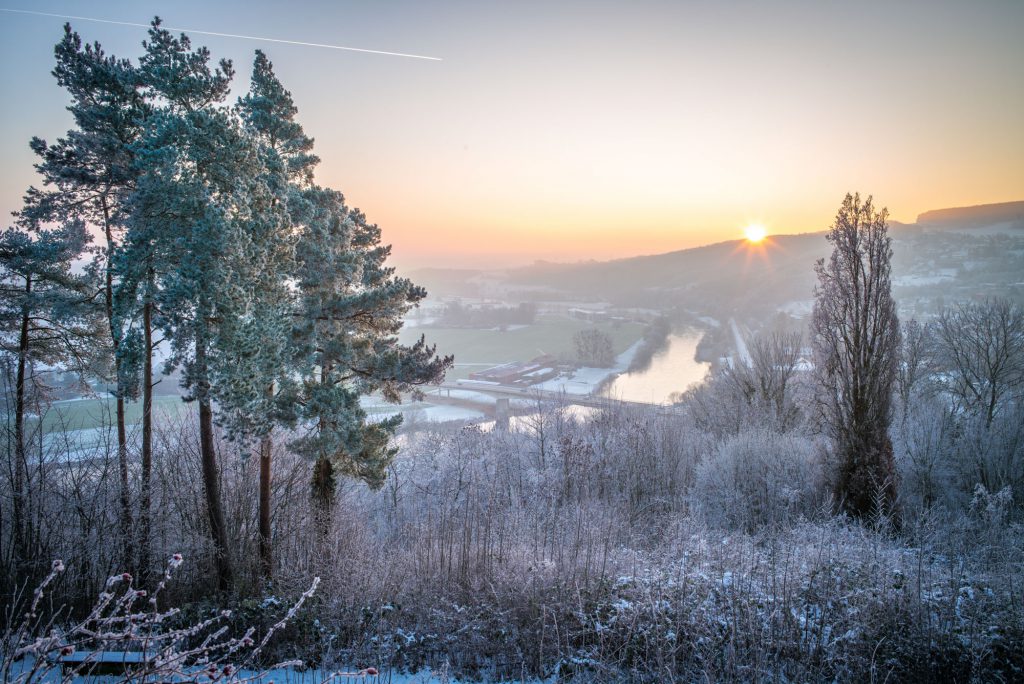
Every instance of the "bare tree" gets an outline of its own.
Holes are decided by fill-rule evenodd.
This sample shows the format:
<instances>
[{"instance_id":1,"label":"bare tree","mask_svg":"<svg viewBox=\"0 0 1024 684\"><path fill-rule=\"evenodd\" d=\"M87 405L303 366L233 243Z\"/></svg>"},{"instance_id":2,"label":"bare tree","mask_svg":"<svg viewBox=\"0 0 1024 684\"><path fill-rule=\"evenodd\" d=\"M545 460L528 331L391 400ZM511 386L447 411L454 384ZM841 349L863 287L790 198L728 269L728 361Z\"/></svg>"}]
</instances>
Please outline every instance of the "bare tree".
<instances>
[{"instance_id":1,"label":"bare tree","mask_svg":"<svg viewBox=\"0 0 1024 684\"><path fill-rule=\"evenodd\" d=\"M589 328L577 332L574 336L573 341L577 356L580 362L591 366L604 368L613 366L615 362L615 356L612 339L608 334L596 328Z\"/></svg>"},{"instance_id":2,"label":"bare tree","mask_svg":"<svg viewBox=\"0 0 1024 684\"><path fill-rule=\"evenodd\" d=\"M911 399L919 392L930 371L931 363L930 345L931 339L930 327L923 325L914 318L903 323L901 352L896 374L896 388L900 403L901 424L905 422Z\"/></svg>"},{"instance_id":3,"label":"bare tree","mask_svg":"<svg viewBox=\"0 0 1024 684\"><path fill-rule=\"evenodd\" d=\"M990 427L994 419L1007 400L1021 395L1024 390L1024 309L1004 299L990 299L980 303L962 303L943 312L938 322L938 342L940 362L943 370L941 376L943 388L957 401L962 409L983 417L986 427Z\"/></svg>"},{"instance_id":4,"label":"bare tree","mask_svg":"<svg viewBox=\"0 0 1024 684\"><path fill-rule=\"evenodd\" d=\"M815 368L822 418L833 440L837 459L835 493L841 509L859 518L876 512L878 505L891 512L895 498L895 466L889 431L892 413L892 397L900 345L900 330L890 283L892 248L886 225L887 210L875 211L870 197L863 203L858 195L847 195L826 238L834 247L829 261L819 260L815 266L818 282L812 322L812 338L815 355Z\"/></svg>"},{"instance_id":5,"label":"bare tree","mask_svg":"<svg viewBox=\"0 0 1024 684\"><path fill-rule=\"evenodd\" d=\"M801 335L797 332L770 331L755 338L749 346L750 363L737 363L727 371L726 376L745 401L747 406L760 410L762 418L771 422L778 430L783 432L794 427L799 417L799 411L792 397L792 381L800 359Z\"/></svg>"}]
</instances>

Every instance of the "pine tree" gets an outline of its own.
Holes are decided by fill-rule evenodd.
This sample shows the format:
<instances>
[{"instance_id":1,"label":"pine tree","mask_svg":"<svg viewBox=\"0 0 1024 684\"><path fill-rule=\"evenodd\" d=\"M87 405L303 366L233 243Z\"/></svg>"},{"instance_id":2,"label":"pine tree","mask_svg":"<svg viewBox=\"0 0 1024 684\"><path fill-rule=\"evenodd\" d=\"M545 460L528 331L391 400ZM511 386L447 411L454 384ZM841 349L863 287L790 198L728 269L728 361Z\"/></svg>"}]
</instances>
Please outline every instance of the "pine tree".
<instances>
[{"instance_id":1,"label":"pine tree","mask_svg":"<svg viewBox=\"0 0 1024 684\"><path fill-rule=\"evenodd\" d=\"M13 227L0 234L0 340L3 352L15 356L14 401L13 505L12 520L15 558L20 561L30 558L29 541L31 535L25 509L28 463L26 449L26 426L27 386L32 368L38 363L48 364L69 363L80 371L88 370L93 345L99 333L87 281L71 272L71 263L81 256L90 238L83 221L72 221L57 229L41 230L33 223L30 230Z\"/></svg>"},{"instance_id":2,"label":"pine tree","mask_svg":"<svg viewBox=\"0 0 1024 684\"><path fill-rule=\"evenodd\" d=\"M290 446L314 459L321 498L329 509L336 471L379 487L395 451L389 444L400 419L371 424L358 402L362 393L381 392L390 401L442 376L452 358L441 358L422 340L408 347L397 343L403 315L426 294L385 264L391 249L380 244L380 231L359 212L348 209L339 193L312 185L313 143L295 120L296 108L265 55L257 51L250 92L233 109L224 105L234 71L228 60L212 68L208 49L193 48L187 36L174 37L154 19L138 66L104 55L98 45L84 47L68 27L58 50L58 81L72 92L78 128L52 146L34 141L50 191L30 191L26 221L50 220L61 212L102 227L107 245L89 273L97 275L118 380L119 422L123 432L123 398L132 394L141 372L144 409L140 562L145 571L149 557L149 490L154 334L158 329L170 347L165 372L180 368L185 399L198 405L201 464L219 587L230 588L234 573L220 490L214 428L216 421L232 439L261 439L260 545L262 570L269 577L271 552L269 507L271 431L280 424L305 430ZM119 439L124 493L128 491L126 441Z\"/></svg>"},{"instance_id":3,"label":"pine tree","mask_svg":"<svg viewBox=\"0 0 1024 684\"><path fill-rule=\"evenodd\" d=\"M862 203L858 195L847 195L826 238L834 246L830 261L819 260L814 268L818 276L812 322L812 341L815 353L815 367L822 417L832 436L838 460L835 493L841 509L859 518L876 513L891 514L895 503L895 466L889 431L892 415L892 400L900 343L900 329L890 283L892 248L886 225L887 210L875 211L870 197ZM883 511L876 510L881 499Z\"/></svg>"},{"instance_id":4,"label":"pine tree","mask_svg":"<svg viewBox=\"0 0 1024 684\"><path fill-rule=\"evenodd\" d=\"M125 413L125 399L138 395L137 374L131 372L125 362L130 312L121 311L115 305L115 291L121 279L115 266L124 228L123 204L136 176L131 148L149 108L140 91L137 72L128 60L107 55L98 43L83 45L79 35L65 25L63 38L55 47L56 64L53 73L59 85L71 95L70 109L77 127L51 145L36 137L30 143L40 160L36 167L44 182L44 189L29 188L24 213L32 221L59 222L75 217L100 228L105 246L96 253L96 271L107 330L106 354L111 358L117 388L115 394L118 465L120 477L120 519L123 544L130 567L131 510Z\"/></svg>"},{"instance_id":5,"label":"pine tree","mask_svg":"<svg viewBox=\"0 0 1024 684\"><path fill-rule=\"evenodd\" d=\"M295 119L298 110L289 93L274 74L272 64L262 51L256 50L249 94L239 100L237 108L247 126L265 144L267 179L273 193L273 201L269 208L279 219L278 233L279 248L273 252L275 257L274 274L287 273L293 271L294 245L293 215L295 211L293 198L298 198L303 187L312 183L313 168L319 160L312 154L313 140L306 136L301 126ZM263 354L268 361L254 375L266 383L262 404L247 415L278 416L275 404L279 392L294 381L292 368L285 352L290 335L291 302L289 290L269 289L264 294L273 294L274 303L263 303L261 311L272 312L275 321L288 323L287 329L274 328L281 336L268 341L277 354ZM260 436L259 452L260 468L258 519L259 551L261 572L267 580L272 576L271 502L273 435L271 421L266 421L256 429Z\"/></svg>"},{"instance_id":6,"label":"pine tree","mask_svg":"<svg viewBox=\"0 0 1024 684\"><path fill-rule=\"evenodd\" d=\"M426 291L403 278L395 277L393 268L385 266L391 247L381 244L379 227L368 223L361 211L348 209L340 192L313 186L303 193L306 209L301 215L302 232L298 241L295 278L300 298L293 338L303 381L294 402L299 423L307 429L290 447L314 461L313 500L318 505L320 530L326 531L334 501L335 473L356 478L375 488L381 486L396 451L390 445L390 438L402 421L399 416L371 424L359 402L359 396L379 391L387 401L400 402L402 392L416 391L417 386L441 380L453 357L437 357L436 350L422 339L410 346L399 345L396 336L406 312L424 298Z\"/></svg>"},{"instance_id":7,"label":"pine tree","mask_svg":"<svg viewBox=\"0 0 1024 684\"><path fill-rule=\"evenodd\" d=\"M148 263L149 276L161 282L148 293L160 314L158 324L171 345L167 370L181 366L186 399L198 403L203 480L220 589L230 588L234 577L220 491L219 472L214 443L213 382L218 373L231 377L230 369L219 367L215 344L218 334L246 311L246 290L230 278L226 263L229 251L245 240L243 224L250 216L251 191L259 159L234 117L220 104L227 95L233 73L230 61L221 61L219 68L211 69L207 48L193 49L187 36L175 37L160 27L159 17L153 21L138 70L147 95L158 103L135 150L141 173L131 200L132 210L130 240L136 263Z\"/></svg>"}]
</instances>

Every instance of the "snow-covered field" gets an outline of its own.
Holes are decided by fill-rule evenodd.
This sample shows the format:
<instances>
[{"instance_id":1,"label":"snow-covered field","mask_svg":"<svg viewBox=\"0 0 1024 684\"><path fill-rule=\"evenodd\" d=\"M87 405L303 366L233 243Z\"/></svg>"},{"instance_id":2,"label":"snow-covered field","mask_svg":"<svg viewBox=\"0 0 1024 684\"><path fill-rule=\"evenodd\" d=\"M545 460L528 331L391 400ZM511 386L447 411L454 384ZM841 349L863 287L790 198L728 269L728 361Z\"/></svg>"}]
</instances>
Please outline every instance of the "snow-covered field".
<instances>
[{"instance_id":1,"label":"snow-covered field","mask_svg":"<svg viewBox=\"0 0 1024 684\"><path fill-rule=\"evenodd\" d=\"M568 377L558 377L531 386L531 389L562 393L572 396L584 396L596 393L600 386L614 376L627 371L635 355L643 342L639 340L617 356L614 366L610 368L604 368L582 367L577 369Z\"/></svg>"}]
</instances>

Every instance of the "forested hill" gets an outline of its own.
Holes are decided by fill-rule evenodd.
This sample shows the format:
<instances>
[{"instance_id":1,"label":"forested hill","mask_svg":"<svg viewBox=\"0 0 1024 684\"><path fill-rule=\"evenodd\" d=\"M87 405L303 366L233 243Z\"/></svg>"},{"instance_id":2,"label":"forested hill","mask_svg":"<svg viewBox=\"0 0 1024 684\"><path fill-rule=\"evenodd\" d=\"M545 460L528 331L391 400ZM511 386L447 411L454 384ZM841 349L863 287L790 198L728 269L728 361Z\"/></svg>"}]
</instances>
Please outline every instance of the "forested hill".
<instances>
[{"instance_id":1,"label":"forested hill","mask_svg":"<svg viewBox=\"0 0 1024 684\"><path fill-rule=\"evenodd\" d=\"M816 259L825 255L828 246L822 234L771 236L758 246L736 240L662 254L608 261L573 264L556 264L540 263L510 272L507 277L510 285L544 285L554 289L583 294L591 293L617 303L637 305L659 305L674 301L728 300L738 306L753 304L770 289L773 299L804 299L813 284L813 265Z\"/></svg>"},{"instance_id":2,"label":"forested hill","mask_svg":"<svg viewBox=\"0 0 1024 684\"><path fill-rule=\"evenodd\" d=\"M982 228L999 224L1011 224L1015 229L1024 230L1024 201L1014 201L1001 203L933 210L920 214L917 219L917 223L928 228Z\"/></svg>"},{"instance_id":3,"label":"forested hill","mask_svg":"<svg viewBox=\"0 0 1024 684\"><path fill-rule=\"evenodd\" d=\"M434 296L462 295L475 296L503 296L520 301L528 299L598 299L618 305L651 308L681 308L706 313L716 311L742 316L772 310L791 302L806 302L811 298L815 281L813 263L830 253L823 232L792 235L774 235L757 245L740 239L660 254L603 261L568 263L538 262L529 266L504 271L425 269L414 273L415 280L424 284ZM922 214L920 223L889 222L894 247L893 276L899 300L930 300L939 297L978 297L1008 287L1019 280L1024 236L1024 219L1014 221L1024 210L1024 201L933 211Z\"/></svg>"}]
</instances>

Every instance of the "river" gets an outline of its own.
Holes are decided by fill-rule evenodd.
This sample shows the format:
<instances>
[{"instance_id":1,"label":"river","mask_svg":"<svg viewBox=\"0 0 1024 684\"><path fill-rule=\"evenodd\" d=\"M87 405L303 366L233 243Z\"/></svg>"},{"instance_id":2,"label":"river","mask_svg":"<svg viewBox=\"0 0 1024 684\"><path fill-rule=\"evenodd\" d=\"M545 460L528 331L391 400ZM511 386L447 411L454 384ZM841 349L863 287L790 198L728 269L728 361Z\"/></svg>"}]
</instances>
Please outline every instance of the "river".
<instances>
[{"instance_id":1,"label":"river","mask_svg":"<svg viewBox=\"0 0 1024 684\"><path fill-rule=\"evenodd\" d=\"M703 380L710 368L710 364L697 362L694 357L701 333L697 331L688 331L681 334L669 334L667 346L654 355L648 368L642 371L621 374L605 387L601 395L620 400L660 404L670 403L672 394L684 391L693 385Z\"/></svg>"}]
</instances>

